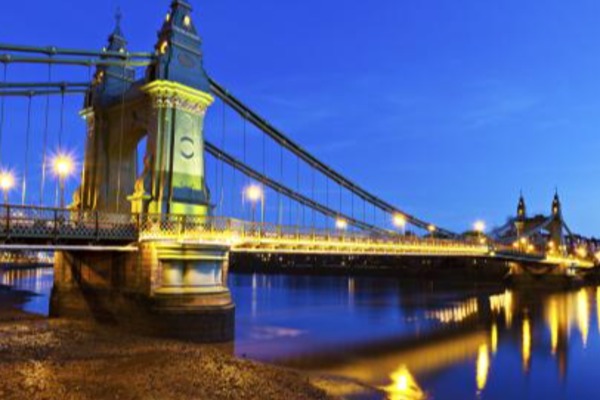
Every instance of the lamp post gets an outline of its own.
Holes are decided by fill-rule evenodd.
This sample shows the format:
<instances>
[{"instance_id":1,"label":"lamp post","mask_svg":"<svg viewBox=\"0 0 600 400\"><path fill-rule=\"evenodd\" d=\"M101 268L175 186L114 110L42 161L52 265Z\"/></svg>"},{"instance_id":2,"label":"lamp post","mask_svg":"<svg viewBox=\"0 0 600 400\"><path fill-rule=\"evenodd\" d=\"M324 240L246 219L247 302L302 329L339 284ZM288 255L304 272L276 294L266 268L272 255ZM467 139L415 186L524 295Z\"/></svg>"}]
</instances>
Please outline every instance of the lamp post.
<instances>
[{"instance_id":1,"label":"lamp post","mask_svg":"<svg viewBox=\"0 0 600 400\"><path fill-rule=\"evenodd\" d=\"M473 226L474 230L477 234L477 236L480 242L484 240L483 236L486 228L485 222L480 220L479 220L475 222Z\"/></svg>"},{"instance_id":2,"label":"lamp post","mask_svg":"<svg viewBox=\"0 0 600 400\"><path fill-rule=\"evenodd\" d=\"M435 225L429 225L427 229L430 234L431 238L434 239L435 237L435 233L437 229Z\"/></svg>"},{"instance_id":3,"label":"lamp post","mask_svg":"<svg viewBox=\"0 0 600 400\"><path fill-rule=\"evenodd\" d=\"M4 198L4 205L8 205L8 193L14 186L15 181L13 176L12 173L4 171L6 172L0 172L0 188L2 189Z\"/></svg>"},{"instance_id":4,"label":"lamp post","mask_svg":"<svg viewBox=\"0 0 600 400\"><path fill-rule=\"evenodd\" d=\"M59 180L60 200L60 208L63 209L65 208L65 198L64 194L65 190L65 181L72 173L74 168L74 164L72 158L65 154L59 154L54 158L53 163L54 171L57 176Z\"/></svg>"},{"instance_id":5,"label":"lamp post","mask_svg":"<svg viewBox=\"0 0 600 400\"><path fill-rule=\"evenodd\" d=\"M401 214L395 214L393 217L393 222L394 226L401 229L403 237L407 233L405 232L407 221L405 216Z\"/></svg>"},{"instance_id":6,"label":"lamp post","mask_svg":"<svg viewBox=\"0 0 600 400\"><path fill-rule=\"evenodd\" d=\"M261 187L257 185L251 185L246 188L245 193L246 198L251 202L252 220L253 224L255 221L256 204L260 201L261 203L261 222L264 222L264 193Z\"/></svg>"},{"instance_id":7,"label":"lamp post","mask_svg":"<svg viewBox=\"0 0 600 400\"><path fill-rule=\"evenodd\" d=\"M337 218L335 222L335 225L338 230L345 231L348 227L348 223L345 219L341 218Z\"/></svg>"}]
</instances>

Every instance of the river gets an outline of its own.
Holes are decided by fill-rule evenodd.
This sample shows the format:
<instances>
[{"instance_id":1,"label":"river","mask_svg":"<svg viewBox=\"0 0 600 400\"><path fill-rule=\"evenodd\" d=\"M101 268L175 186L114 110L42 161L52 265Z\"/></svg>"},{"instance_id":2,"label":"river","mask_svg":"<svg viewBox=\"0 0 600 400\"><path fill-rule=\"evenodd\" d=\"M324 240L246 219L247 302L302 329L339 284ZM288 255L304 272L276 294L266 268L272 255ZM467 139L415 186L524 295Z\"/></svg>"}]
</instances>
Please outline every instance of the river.
<instances>
[{"instance_id":1,"label":"river","mask_svg":"<svg viewBox=\"0 0 600 400\"><path fill-rule=\"evenodd\" d=\"M390 398L399 399L600 399L600 386L595 383L600 375L600 289L593 287L561 292L513 291L495 287L457 286L427 282L406 282L391 278L252 275L232 274L230 284L236 304L236 337L235 350L238 356L305 370L310 374L340 377L380 389L386 395L378 395L357 385L343 395L350 399ZM47 314L52 280L52 269L0 271L0 283L37 293L22 307L29 312Z\"/></svg>"}]
</instances>

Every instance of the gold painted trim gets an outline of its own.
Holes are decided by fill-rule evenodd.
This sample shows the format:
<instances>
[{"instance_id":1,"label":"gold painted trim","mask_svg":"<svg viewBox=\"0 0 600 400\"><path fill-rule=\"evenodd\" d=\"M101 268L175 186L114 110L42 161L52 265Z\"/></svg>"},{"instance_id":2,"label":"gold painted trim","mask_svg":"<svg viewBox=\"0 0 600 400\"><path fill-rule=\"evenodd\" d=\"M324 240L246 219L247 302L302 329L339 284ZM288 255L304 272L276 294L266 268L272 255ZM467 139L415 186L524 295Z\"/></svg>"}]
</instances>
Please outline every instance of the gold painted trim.
<instances>
[{"instance_id":1,"label":"gold painted trim","mask_svg":"<svg viewBox=\"0 0 600 400\"><path fill-rule=\"evenodd\" d=\"M153 96L178 98L191 103L205 108L211 105L215 100L213 96L208 93L192 88L176 82L161 80L157 80L142 87L141 90Z\"/></svg>"}]
</instances>

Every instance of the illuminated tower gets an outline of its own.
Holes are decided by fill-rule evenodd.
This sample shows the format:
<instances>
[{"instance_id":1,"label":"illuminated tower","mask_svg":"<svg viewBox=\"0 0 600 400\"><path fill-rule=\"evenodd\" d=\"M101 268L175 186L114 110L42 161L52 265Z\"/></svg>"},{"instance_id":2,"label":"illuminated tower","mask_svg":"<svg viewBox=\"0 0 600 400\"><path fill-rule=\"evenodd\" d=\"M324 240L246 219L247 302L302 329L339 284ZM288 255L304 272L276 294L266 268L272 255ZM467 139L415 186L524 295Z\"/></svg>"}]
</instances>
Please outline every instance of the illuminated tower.
<instances>
[{"instance_id":1,"label":"illuminated tower","mask_svg":"<svg viewBox=\"0 0 600 400\"><path fill-rule=\"evenodd\" d=\"M517 237L521 237L524 232L525 228L525 224L527 216L526 205L522 192L521 192L517 209L517 217L515 222L515 226L517 233Z\"/></svg>"},{"instance_id":2,"label":"illuminated tower","mask_svg":"<svg viewBox=\"0 0 600 400\"><path fill-rule=\"evenodd\" d=\"M556 190L552 203L551 213L552 217L552 221L548 228L552 245L562 253L566 252L565 244L563 235L564 225L562 213L562 207L560 199L557 191Z\"/></svg>"},{"instance_id":3,"label":"illuminated tower","mask_svg":"<svg viewBox=\"0 0 600 400\"><path fill-rule=\"evenodd\" d=\"M99 66L83 112L88 128L81 207L87 209L124 213L181 214L203 217L210 213L210 196L206 185L203 130L205 113L214 100L210 92L209 81L203 66L202 43L192 20L191 5L181 0L174 0L158 34L154 59L142 79L135 81L135 70L127 65ZM120 62L127 61L127 51L118 14L116 27L110 37L104 58ZM137 165L139 146L146 138L146 144L143 154L143 169L139 175Z\"/></svg>"},{"instance_id":4,"label":"illuminated tower","mask_svg":"<svg viewBox=\"0 0 600 400\"><path fill-rule=\"evenodd\" d=\"M208 78L203 66L202 42L197 32L191 17L192 6L181 0L174 0L159 33L156 46L157 62L148 69L146 79L149 83L141 89L152 98L154 113L152 119L156 122L155 127L157 132L154 145L154 187L159 189L152 193L153 198L149 208L149 212L196 215L206 215L209 211L209 192L205 182L204 140L203 131L205 112L215 99L211 96Z\"/></svg>"}]
</instances>

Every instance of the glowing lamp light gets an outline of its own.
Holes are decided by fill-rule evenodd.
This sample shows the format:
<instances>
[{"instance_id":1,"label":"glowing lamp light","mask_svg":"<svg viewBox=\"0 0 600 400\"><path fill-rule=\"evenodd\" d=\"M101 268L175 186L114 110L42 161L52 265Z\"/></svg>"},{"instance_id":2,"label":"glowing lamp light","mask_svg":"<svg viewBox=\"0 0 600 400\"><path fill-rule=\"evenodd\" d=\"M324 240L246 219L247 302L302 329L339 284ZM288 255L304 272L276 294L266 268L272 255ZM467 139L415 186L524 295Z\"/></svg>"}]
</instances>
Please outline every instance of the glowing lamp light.
<instances>
[{"instance_id":1,"label":"glowing lamp light","mask_svg":"<svg viewBox=\"0 0 600 400\"><path fill-rule=\"evenodd\" d=\"M432 235L437 230L436 226L432 225L429 225L427 229L428 229L428 230Z\"/></svg>"},{"instance_id":2,"label":"glowing lamp light","mask_svg":"<svg viewBox=\"0 0 600 400\"><path fill-rule=\"evenodd\" d=\"M401 228L405 227L407 223L407 220L405 216L401 214L397 214L393 216L393 222L394 226Z\"/></svg>"},{"instance_id":3,"label":"glowing lamp light","mask_svg":"<svg viewBox=\"0 0 600 400\"><path fill-rule=\"evenodd\" d=\"M587 258L588 254L588 253L587 249L583 246L577 248L576 252L579 257L582 258Z\"/></svg>"},{"instance_id":4,"label":"glowing lamp light","mask_svg":"<svg viewBox=\"0 0 600 400\"><path fill-rule=\"evenodd\" d=\"M162 55L166 54L169 44L166 40L162 42L159 49L159 53Z\"/></svg>"},{"instance_id":5,"label":"glowing lamp light","mask_svg":"<svg viewBox=\"0 0 600 400\"><path fill-rule=\"evenodd\" d=\"M484 221L478 220L480 221L476 221L473 226L474 230L479 233L483 233L485 231L486 227L486 226Z\"/></svg>"},{"instance_id":6,"label":"glowing lamp light","mask_svg":"<svg viewBox=\"0 0 600 400\"><path fill-rule=\"evenodd\" d=\"M5 171L7 172L1 172L0 175L0 189L2 189L5 193L13 188L15 184L15 180L13 175L11 172Z\"/></svg>"},{"instance_id":7,"label":"glowing lamp light","mask_svg":"<svg viewBox=\"0 0 600 400\"><path fill-rule=\"evenodd\" d=\"M348 227L348 223L346 220L339 218L338 218L335 223L336 228L340 230L346 230Z\"/></svg>"},{"instance_id":8,"label":"glowing lamp light","mask_svg":"<svg viewBox=\"0 0 600 400\"><path fill-rule=\"evenodd\" d=\"M247 187L245 191L247 199L251 201L251 202L255 202L260 201L263 197L263 191L261 187L257 185L251 185Z\"/></svg>"},{"instance_id":9,"label":"glowing lamp light","mask_svg":"<svg viewBox=\"0 0 600 400\"><path fill-rule=\"evenodd\" d=\"M73 160L69 155L63 154L58 154L53 161L53 167L54 171L59 177L64 179L72 174L74 170L74 164Z\"/></svg>"}]
</instances>

